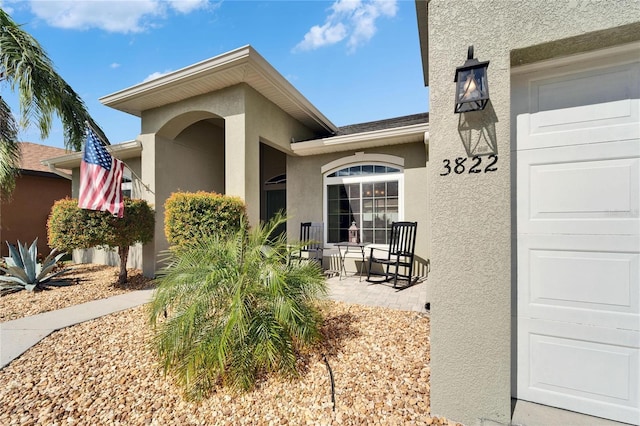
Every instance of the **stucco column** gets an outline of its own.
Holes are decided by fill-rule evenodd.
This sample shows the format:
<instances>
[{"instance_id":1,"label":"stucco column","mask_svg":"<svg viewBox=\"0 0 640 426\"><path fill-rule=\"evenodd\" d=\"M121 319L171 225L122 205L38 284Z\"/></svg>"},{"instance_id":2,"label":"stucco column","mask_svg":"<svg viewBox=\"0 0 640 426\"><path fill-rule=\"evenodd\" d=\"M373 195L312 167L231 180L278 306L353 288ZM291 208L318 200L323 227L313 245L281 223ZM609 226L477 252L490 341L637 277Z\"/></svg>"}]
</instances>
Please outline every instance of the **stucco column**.
<instances>
[{"instance_id":1,"label":"stucco column","mask_svg":"<svg viewBox=\"0 0 640 426\"><path fill-rule=\"evenodd\" d=\"M140 191L136 196L145 199L155 211L155 226L154 235L164 235L163 224L163 212L158 211L156 192L156 163L155 134L140 134L137 138L142 144L142 149L140 169L140 177L145 185L149 188L147 189L140 185L135 188ZM155 237L152 241L144 245L142 250L143 262L143 274L147 277L154 277L156 268L157 256L156 241L159 237Z\"/></svg>"},{"instance_id":2,"label":"stucco column","mask_svg":"<svg viewBox=\"0 0 640 426\"><path fill-rule=\"evenodd\" d=\"M249 220L251 224L258 224L260 218L259 153L259 140L256 133L247 131L246 113L225 117L225 194L242 198L246 203Z\"/></svg>"},{"instance_id":3,"label":"stucco column","mask_svg":"<svg viewBox=\"0 0 640 426\"><path fill-rule=\"evenodd\" d=\"M462 17L469 17L468 28L475 22L475 9L482 9L484 3L464 3L473 10L462 12L450 2L431 2L429 8L429 29L430 113L429 176L432 218L431 251L432 268L430 283L432 289L431 306L431 412L470 425L483 424L487 419L504 424L510 423L511 371L511 270L510 139L510 75L509 52L490 30L484 39L479 35L472 40L452 36L450 32L430 31L442 22L456 22ZM456 67L465 63L468 45L474 43L476 56L480 61L491 60L488 72L491 100L485 111L454 114L455 85L453 79ZM494 158L484 155L480 157L479 172L469 172L476 162L467 152L464 142L469 135L475 141L480 129L494 146L497 161L491 165ZM491 154L489 148L481 154ZM475 126L467 126L470 119Z\"/></svg>"}]
</instances>

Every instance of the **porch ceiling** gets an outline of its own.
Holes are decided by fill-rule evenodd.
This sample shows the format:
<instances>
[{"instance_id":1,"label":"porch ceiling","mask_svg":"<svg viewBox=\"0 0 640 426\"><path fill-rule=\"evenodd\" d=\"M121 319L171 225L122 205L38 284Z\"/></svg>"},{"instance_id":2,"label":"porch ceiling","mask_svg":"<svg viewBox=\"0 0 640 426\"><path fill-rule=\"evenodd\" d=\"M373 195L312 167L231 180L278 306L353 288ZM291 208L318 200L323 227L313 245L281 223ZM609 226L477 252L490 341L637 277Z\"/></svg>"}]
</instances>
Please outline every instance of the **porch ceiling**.
<instances>
[{"instance_id":1,"label":"porch ceiling","mask_svg":"<svg viewBox=\"0 0 640 426\"><path fill-rule=\"evenodd\" d=\"M250 46L248 45L178 70L157 78L100 98L101 102L105 105L139 117L143 111L162 106L243 83L252 87L291 116L315 131L323 133L336 131L337 127L314 106L272 66Z\"/></svg>"}]
</instances>

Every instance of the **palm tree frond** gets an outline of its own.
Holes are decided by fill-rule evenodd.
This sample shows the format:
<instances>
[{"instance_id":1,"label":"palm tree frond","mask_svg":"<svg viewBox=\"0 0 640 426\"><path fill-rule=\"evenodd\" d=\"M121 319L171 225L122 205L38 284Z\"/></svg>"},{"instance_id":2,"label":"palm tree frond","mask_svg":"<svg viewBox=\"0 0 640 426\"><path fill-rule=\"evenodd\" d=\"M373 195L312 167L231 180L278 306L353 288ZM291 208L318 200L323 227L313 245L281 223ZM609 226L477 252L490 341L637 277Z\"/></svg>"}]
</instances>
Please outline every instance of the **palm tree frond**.
<instances>
[{"instance_id":1,"label":"palm tree frond","mask_svg":"<svg viewBox=\"0 0 640 426\"><path fill-rule=\"evenodd\" d=\"M288 249L283 236L275 237L274 231L286 218L279 216L274 220L249 231L244 224L238 232L227 237L211 235L192 247L165 255L165 268L159 273L157 289L150 305L150 321L155 326L154 347L166 372L174 375L183 386L188 398L198 399L206 395L212 387L220 383L240 391L251 389L262 373L274 372L287 376L296 376L297 351L300 347L313 344L320 339L320 326L322 319L314 301L326 294L326 284L320 268L306 263L288 262Z\"/></svg>"}]
</instances>

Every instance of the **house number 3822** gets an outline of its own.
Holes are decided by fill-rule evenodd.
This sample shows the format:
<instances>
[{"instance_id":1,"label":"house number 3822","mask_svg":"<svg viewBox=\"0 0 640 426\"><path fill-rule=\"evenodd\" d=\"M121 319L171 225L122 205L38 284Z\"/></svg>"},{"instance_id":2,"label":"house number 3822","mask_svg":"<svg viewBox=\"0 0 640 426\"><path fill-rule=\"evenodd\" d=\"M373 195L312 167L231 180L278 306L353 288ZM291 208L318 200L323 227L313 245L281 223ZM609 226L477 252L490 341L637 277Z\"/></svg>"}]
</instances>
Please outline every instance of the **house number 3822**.
<instances>
[{"instance_id":1,"label":"house number 3822","mask_svg":"<svg viewBox=\"0 0 640 426\"><path fill-rule=\"evenodd\" d=\"M470 162L466 165L468 158L462 157L457 157L453 162L449 159L443 159L443 171L439 176L446 176L452 173L458 174L462 174L466 173L473 174L484 172L485 173L493 172L497 170L498 155L493 154L486 157L488 161L486 165L482 166L482 157L476 156L472 157Z\"/></svg>"}]
</instances>

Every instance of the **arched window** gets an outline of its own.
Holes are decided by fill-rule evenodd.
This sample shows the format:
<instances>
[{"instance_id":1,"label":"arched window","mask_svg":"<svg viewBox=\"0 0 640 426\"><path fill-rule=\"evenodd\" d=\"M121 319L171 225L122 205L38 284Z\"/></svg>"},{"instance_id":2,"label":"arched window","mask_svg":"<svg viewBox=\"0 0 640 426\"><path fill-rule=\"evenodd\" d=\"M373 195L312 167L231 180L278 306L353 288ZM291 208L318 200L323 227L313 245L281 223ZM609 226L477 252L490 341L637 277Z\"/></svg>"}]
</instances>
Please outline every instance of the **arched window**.
<instances>
[{"instance_id":1,"label":"arched window","mask_svg":"<svg viewBox=\"0 0 640 426\"><path fill-rule=\"evenodd\" d=\"M391 223L403 219L404 208L403 195L403 169L397 165L374 162L368 162L337 167L327 171L324 176L324 197L327 244L335 243L348 240L348 229L354 221L360 231L360 240L365 243L387 243L391 227Z\"/></svg>"}]
</instances>

